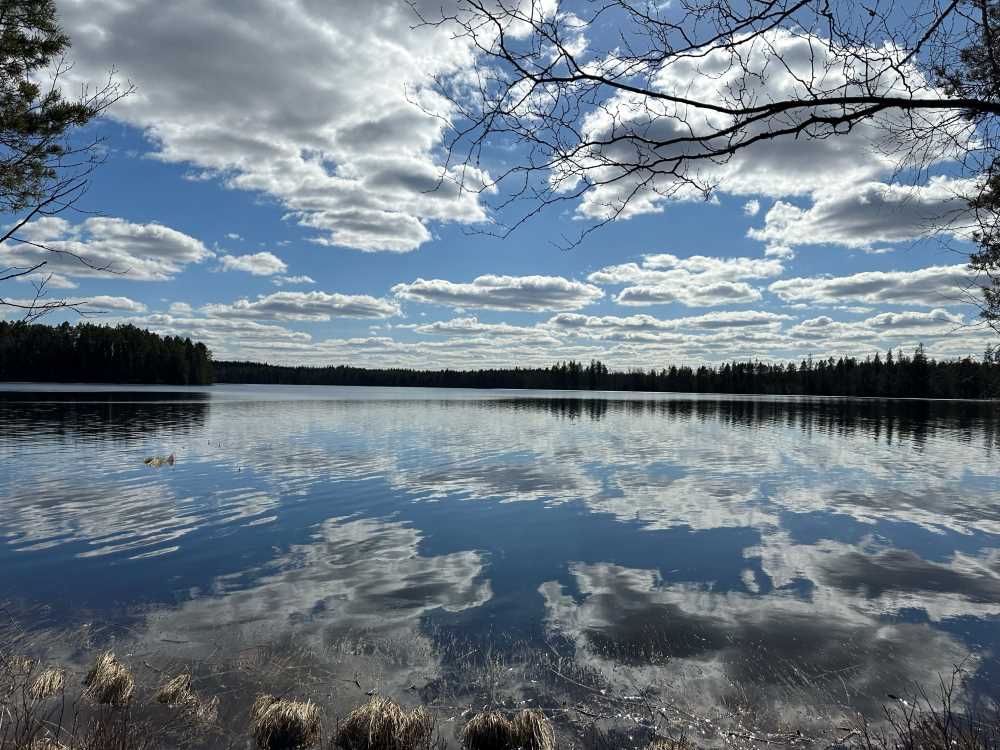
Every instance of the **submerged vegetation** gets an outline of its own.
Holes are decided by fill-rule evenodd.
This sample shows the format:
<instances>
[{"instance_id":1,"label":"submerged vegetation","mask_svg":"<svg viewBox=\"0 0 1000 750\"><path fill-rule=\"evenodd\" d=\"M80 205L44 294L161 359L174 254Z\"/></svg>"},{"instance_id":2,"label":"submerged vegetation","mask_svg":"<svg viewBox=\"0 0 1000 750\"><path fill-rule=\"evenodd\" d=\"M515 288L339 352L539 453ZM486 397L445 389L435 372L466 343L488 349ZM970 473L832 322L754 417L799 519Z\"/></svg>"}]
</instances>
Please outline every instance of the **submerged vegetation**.
<instances>
[{"instance_id":1,"label":"submerged vegetation","mask_svg":"<svg viewBox=\"0 0 1000 750\"><path fill-rule=\"evenodd\" d=\"M467 651L468 642L445 644L437 656L460 669L447 678L442 672L416 693L386 684L366 690L375 675L347 669L362 653L377 673L405 656L406 645L362 638L328 645L322 653L340 655L341 678L319 652L289 643L237 649L235 659L186 660L184 670L162 669L151 662L177 664L177 658L151 652L138 641L116 652L106 649L86 668L86 654L69 657L70 665L60 666L21 654L20 649L44 648L23 631L0 644L0 750L152 750L156 748L229 748L347 750L570 750L693 750L717 746L739 750L769 746L825 750L1000 750L1000 726L994 718L980 720L961 699L963 674L960 668L934 692L915 687L905 699L892 696L879 717L848 712L810 722L792 712L769 729L745 707L729 705L726 716L699 715L651 685L621 693L582 666L550 650L530 651L512 643L502 657L487 647ZM50 637L59 650L79 648L65 632ZM528 691L515 699L512 679ZM382 691L402 690L399 700ZM826 713L817 703L814 719ZM85 641L96 635L88 626ZM257 658L242 656L259 650Z\"/></svg>"}]
</instances>

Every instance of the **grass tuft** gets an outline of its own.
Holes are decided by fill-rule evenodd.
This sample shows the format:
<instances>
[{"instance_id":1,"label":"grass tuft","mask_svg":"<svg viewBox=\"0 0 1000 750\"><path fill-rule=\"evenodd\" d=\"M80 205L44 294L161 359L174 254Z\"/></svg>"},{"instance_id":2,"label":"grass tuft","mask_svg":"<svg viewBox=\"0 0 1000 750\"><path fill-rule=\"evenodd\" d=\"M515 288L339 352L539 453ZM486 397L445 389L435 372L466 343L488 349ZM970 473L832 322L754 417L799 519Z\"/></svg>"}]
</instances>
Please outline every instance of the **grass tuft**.
<instances>
[{"instance_id":1,"label":"grass tuft","mask_svg":"<svg viewBox=\"0 0 1000 750\"><path fill-rule=\"evenodd\" d=\"M433 718L422 706L408 711L391 699L376 695L365 704L354 709L339 727L335 745L346 750L418 750L429 747L433 733Z\"/></svg>"},{"instance_id":2,"label":"grass tuft","mask_svg":"<svg viewBox=\"0 0 1000 750\"><path fill-rule=\"evenodd\" d=\"M119 662L113 652L107 651L100 655L83 682L86 688L84 694L95 703L116 706L126 705L131 699L134 691L134 680L128 668Z\"/></svg>"},{"instance_id":3,"label":"grass tuft","mask_svg":"<svg viewBox=\"0 0 1000 750\"><path fill-rule=\"evenodd\" d=\"M462 743L466 750L555 750L555 739L553 729L543 712L537 709L527 709L516 713L511 720L501 711L490 711L477 714L467 723L462 732Z\"/></svg>"},{"instance_id":4,"label":"grass tuft","mask_svg":"<svg viewBox=\"0 0 1000 750\"><path fill-rule=\"evenodd\" d=\"M65 745L50 737L37 737L32 740L30 745L25 750L70 750L67 745Z\"/></svg>"},{"instance_id":5,"label":"grass tuft","mask_svg":"<svg viewBox=\"0 0 1000 750\"><path fill-rule=\"evenodd\" d=\"M691 750L690 746L686 739L674 740L660 738L654 740L647 746L646 750Z\"/></svg>"},{"instance_id":6,"label":"grass tuft","mask_svg":"<svg viewBox=\"0 0 1000 750\"><path fill-rule=\"evenodd\" d=\"M317 706L310 701L303 702L276 698L266 693L256 697L251 710L251 731L258 746L263 750L290 750L309 747L317 743L320 736L320 714Z\"/></svg>"},{"instance_id":7,"label":"grass tuft","mask_svg":"<svg viewBox=\"0 0 1000 750\"><path fill-rule=\"evenodd\" d=\"M29 657L21 655L11 655L7 661L6 668L15 675L27 675L34 667L35 661Z\"/></svg>"},{"instance_id":8,"label":"grass tuft","mask_svg":"<svg viewBox=\"0 0 1000 750\"><path fill-rule=\"evenodd\" d=\"M28 692L29 697L36 700L42 700L50 697L62 691L65 685L65 672L62 668L50 667L44 670L34 679L29 687Z\"/></svg>"},{"instance_id":9,"label":"grass tuft","mask_svg":"<svg viewBox=\"0 0 1000 750\"><path fill-rule=\"evenodd\" d=\"M519 746L523 750L554 750L555 746L554 732L550 723L542 711L538 709L527 709L521 711L514 716L512 723Z\"/></svg>"},{"instance_id":10,"label":"grass tuft","mask_svg":"<svg viewBox=\"0 0 1000 750\"><path fill-rule=\"evenodd\" d=\"M468 750L505 750L516 747L513 743L515 735L513 724L502 712L497 711L481 712L471 718L462 731L461 737L462 745Z\"/></svg>"},{"instance_id":11,"label":"grass tuft","mask_svg":"<svg viewBox=\"0 0 1000 750\"><path fill-rule=\"evenodd\" d=\"M179 706L188 705L197 699L191 688L192 676L187 673L183 673L170 680L159 689L154 697L156 702L171 706Z\"/></svg>"}]
</instances>

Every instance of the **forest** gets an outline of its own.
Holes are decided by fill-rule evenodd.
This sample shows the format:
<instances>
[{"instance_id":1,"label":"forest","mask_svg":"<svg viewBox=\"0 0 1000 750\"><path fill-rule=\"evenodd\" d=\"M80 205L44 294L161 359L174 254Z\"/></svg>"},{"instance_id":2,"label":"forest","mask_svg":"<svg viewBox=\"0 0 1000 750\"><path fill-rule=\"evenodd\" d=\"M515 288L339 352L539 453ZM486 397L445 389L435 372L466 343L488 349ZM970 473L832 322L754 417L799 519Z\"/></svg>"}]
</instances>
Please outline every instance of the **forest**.
<instances>
[{"instance_id":1,"label":"forest","mask_svg":"<svg viewBox=\"0 0 1000 750\"><path fill-rule=\"evenodd\" d=\"M184 385L204 385L213 382L213 367L210 352L203 343L194 343L188 338L161 336L130 324L111 326L82 323L72 326L66 323L56 326L0 321L0 381L159 384Z\"/></svg>"},{"instance_id":2,"label":"forest","mask_svg":"<svg viewBox=\"0 0 1000 750\"><path fill-rule=\"evenodd\" d=\"M540 368L457 370L370 369L342 365L329 367L279 366L250 362L216 361L215 374L216 382L423 387L560 389L792 395L946 398L992 398L1000 396L1000 347L987 349L980 361L968 358L940 362L928 357L921 344L912 355L889 352L860 360L852 357L806 360L797 363L733 362L714 367L667 366L661 369L614 371L597 360L587 364L571 361Z\"/></svg>"},{"instance_id":3,"label":"forest","mask_svg":"<svg viewBox=\"0 0 1000 750\"><path fill-rule=\"evenodd\" d=\"M890 351L860 360L851 356L784 363L736 361L715 366L668 365L658 369L612 370L601 362L559 362L549 367L464 370L420 370L400 368L365 368L343 365L321 367L276 365L244 361L214 361L206 345L184 338L159 335L132 325L105 326L86 323L51 326L0 321L0 381L15 381L200 385L219 383L535 389L891 397L942 398L1000 398L1000 347L989 347L979 359L966 358L939 361L927 356L922 345L909 355Z\"/></svg>"}]
</instances>

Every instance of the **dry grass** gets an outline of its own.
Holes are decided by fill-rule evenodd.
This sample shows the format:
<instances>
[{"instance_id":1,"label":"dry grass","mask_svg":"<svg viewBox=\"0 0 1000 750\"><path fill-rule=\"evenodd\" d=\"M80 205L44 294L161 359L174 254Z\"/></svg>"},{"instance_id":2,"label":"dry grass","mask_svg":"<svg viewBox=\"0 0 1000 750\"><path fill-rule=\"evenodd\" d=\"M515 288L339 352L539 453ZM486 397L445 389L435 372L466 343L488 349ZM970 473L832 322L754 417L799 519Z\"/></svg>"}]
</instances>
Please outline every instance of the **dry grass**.
<instances>
[{"instance_id":1,"label":"dry grass","mask_svg":"<svg viewBox=\"0 0 1000 750\"><path fill-rule=\"evenodd\" d=\"M128 668L119 662L112 651L106 651L100 655L84 680L86 697L95 703L116 706L126 705L131 699L134 692L134 680Z\"/></svg>"},{"instance_id":2,"label":"dry grass","mask_svg":"<svg viewBox=\"0 0 1000 750\"><path fill-rule=\"evenodd\" d=\"M346 750L418 750L429 747L433 736L433 718L422 706L412 710L406 710L393 700L375 694L369 702L353 710L339 726L335 745Z\"/></svg>"},{"instance_id":3,"label":"dry grass","mask_svg":"<svg viewBox=\"0 0 1000 750\"><path fill-rule=\"evenodd\" d=\"M504 713L497 711L490 711L477 714L466 724L462 731L461 736L462 745L468 750L511 750L516 747L514 726Z\"/></svg>"},{"instance_id":4,"label":"dry grass","mask_svg":"<svg viewBox=\"0 0 1000 750\"><path fill-rule=\"evenodd\" d=\"M188 705L197 700L197 697L191 688L192 676L186 672L175 677L159 688L154 697L156 702L171 706L179 706Z\"/></svg>"},{"instance_id":5,"label":"dry grass","mask_svg":"<svg viewBox=\"0 0 1000 750\"><path fill-rule=\"evenodd\" d=\"M204 727L216 724L218 720L219 697L206 700L196 696L196 700L186 707L186 713L192 721Z\"/></svg>"},{"instance_id":6,"label":"dry grass","mask_svg":"<svg viewBox=\"0 0 1000 750\"><path fill-rule=\"evenodd\" d=\"M183 709L183 714L196 724L206 726L217 723L219 701L218 697L207 700L198 695L192 688L192 675L188 673L182 673L173 678L159 688L153 699L158 703Z\"/></svg>"},{"instance_id":7,"label":"dry grass","mask_svg":"<svg viewBox=\"0 0 1000 750\"><path fill-rule=\"evenodd\" d=\"M317 743L320 737L320 714L317 706L310 701L303 702L277 698L263 693L256 698L251 709L251 730L258 746L264 750L289 750L309 747Z\"/></svg>"},{"instance_id":8,"label":"dry grass","mask_svg":"<svg viewBox=\"0 0 1000 750\"><path fill-rule=\"evenodd\" d=\"M34 738L26 750L69 750L68 746L61 743L50 737Z\"/></svg>"},{"instance_id":9,"label":"dry grass","mask_svg":"<svg viewBox=\"0 0 1000 750\"><path fill-rule=\"evenodd\" d=\"M690 750L690 746L686 739L674 740L660 738L655 740L648 745L646 750Z\"/></svg>"},{"instance_id":10,"label":"dry grass","mask_svg":"<svg viewBox=\"0 0 1000 750\"><path fill-rule=\"evenodd\" d=\"M13 655L8 658L6 666L14 675L24 675L29 673L33 668L35 663L33 659L22 655Z\"/></svg>"},{"instance_id":11,"label":"dry grass","mask_svg":"<svg viewBox=\"0 0 1000 750\"><path fill-rule=\"evenodd\" d=\"M65 670L55 667L49 667L42 671L32 682L28 689L28 694L32 699L39 700L45 699L57 694L63 690L65 686Z\"/></svg>"},{"instance_id":12,"label":"dry grass","mask_svg":"<svg viewBox=\"0 0 1000 750\"><path fill-rule=\"evenodd\" d=\"M552 726L541 710L537 709L528 709L521 711L515 715L511 722L520 748L524 750L555 750L555 739Z\"/></svg>"},{"instance_id":13,"label":"dry grass","mask_svg":"<svg viewBox=\"0 0 1000 750\"><path fill-rule=\"evenodd\" d=\"M516 713L511 720L502 712L498 711L483 712L475 716L467 723L462 732L462 744L468 750L554 750L555 746L554 730L542 711L535 709L527 709Z\"/></svg>"}]
</instances>

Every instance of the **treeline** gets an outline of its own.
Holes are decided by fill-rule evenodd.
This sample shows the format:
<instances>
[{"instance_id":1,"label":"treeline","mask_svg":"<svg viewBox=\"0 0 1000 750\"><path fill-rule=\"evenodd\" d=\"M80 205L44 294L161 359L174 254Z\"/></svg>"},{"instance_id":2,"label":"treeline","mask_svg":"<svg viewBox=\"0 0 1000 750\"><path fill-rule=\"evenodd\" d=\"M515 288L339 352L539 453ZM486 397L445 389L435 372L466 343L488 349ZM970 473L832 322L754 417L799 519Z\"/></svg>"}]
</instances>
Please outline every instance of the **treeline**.
<instances>
[{"instance_id":1,"label":"treeline","mask_svg":"<svg viewBox=\"0 0 1000 750\"><path fill-rule=\"evenodd\" d=\"M716 367L671 366L663 369L613 371L597 360L587 364L571 361L544 368L524 368L469 370L430 370L358 368L344 365L325 367L289 367L250 362L216 361L215 366L216 382L279 384L473 388L521 388L794 395L956 398L991 398L1000 396L1000 348L988 348L980 361L968 358L945 361L929 359L920 345L912 356L890 352L861 360L854 358L807 360L797 363L732 362Z\"/></svg>"},{"instance_id":2,"label":"treeline","mask_svg":"<svg viewBox=\"0 0 1000 750\"><path fill-rule=\"evenodd\" d=\"M107 326L82 323L72 326L67 323L56 326L0 321L0 381L73 382L96 383L100 382L193 385L213 383L213 365L210 352L203 343L194 343L188 338L161 336L132 325Z\"/></svg>"},{"instance_id":3,"label":"treeline","mask_svg":"<svg viewBox=\"0 0 1000 750\"><path fill-rule=\"evenodd\" d=\"M205 345L182 337L161 336L131 325L105 326L86 323L54 326L0 321L0 381L99 382L202 385L214 382L235 383L470 388L553 389L795 395L957 398L1000 398L1000 347L989 347L981 357L939 361L927 357L921 344L912 355L892 351L865 358L809 359L796 363L734 362L712 367L669 366L661 369L613 371L599 361L558 363L549 367L466 370L422 370L386 368L280 366L254 362L214 361Z\"/></svg>"}]
</instances>

